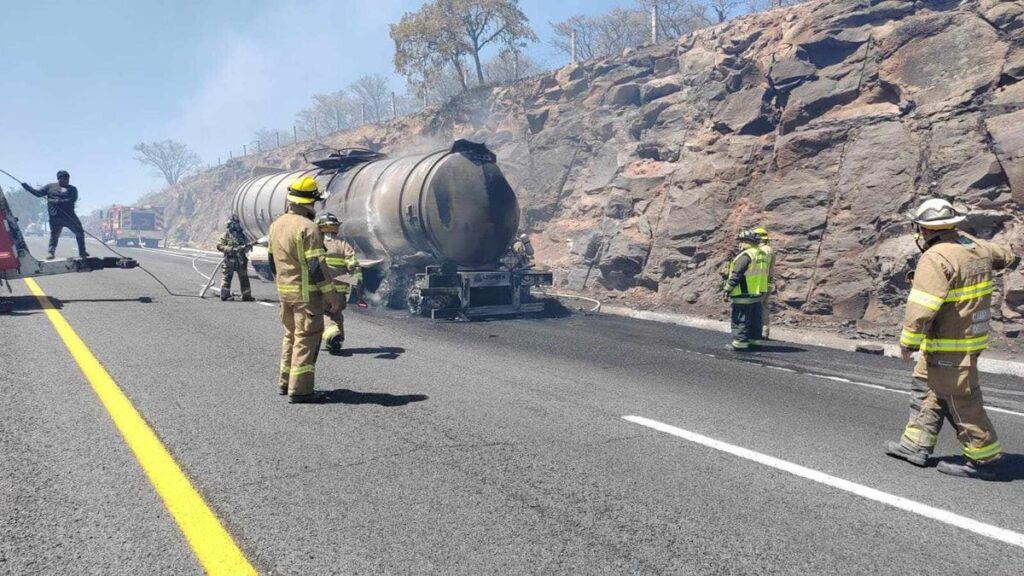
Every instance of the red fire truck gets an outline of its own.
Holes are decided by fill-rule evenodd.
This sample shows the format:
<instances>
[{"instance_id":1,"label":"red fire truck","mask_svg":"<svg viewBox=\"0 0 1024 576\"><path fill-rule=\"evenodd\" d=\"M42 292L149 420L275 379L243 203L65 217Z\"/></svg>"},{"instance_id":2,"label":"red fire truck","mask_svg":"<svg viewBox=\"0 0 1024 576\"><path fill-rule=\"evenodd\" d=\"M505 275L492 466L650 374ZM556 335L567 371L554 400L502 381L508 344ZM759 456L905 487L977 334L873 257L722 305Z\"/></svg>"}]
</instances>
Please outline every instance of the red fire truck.
<instances>
[{"instance_id":1,"label":"red fire truck","mask_svg":"<svg viewBox=\"0 0 1024 576\"><path fill-rule=\"evenodd\" d=\"M161 240L165 239L163 208L149 206L135 207L114 205L102 213L102 238L104 242L113 243L117 246L133 245L154 248L158 247Z\"/></svg>"}]
</instances>

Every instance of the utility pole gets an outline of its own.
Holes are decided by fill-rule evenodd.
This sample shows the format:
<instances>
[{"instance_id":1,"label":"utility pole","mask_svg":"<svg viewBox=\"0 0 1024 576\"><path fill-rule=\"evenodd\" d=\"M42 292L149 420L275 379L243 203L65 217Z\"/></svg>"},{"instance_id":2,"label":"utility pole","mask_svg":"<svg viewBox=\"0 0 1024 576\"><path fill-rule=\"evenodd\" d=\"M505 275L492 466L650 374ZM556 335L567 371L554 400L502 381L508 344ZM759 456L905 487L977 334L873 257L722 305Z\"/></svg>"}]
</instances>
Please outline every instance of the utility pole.
<instances>
[{"instance_id":1,"label":"utility pole","mask_svg":"<svg viewBox=\"0 0 1024 576\"><path fill-rule=\"evenodd\" d=\"M651 8L651 44L657 44L658 40L658 10L657 3L654 3Z\"/></svg>"},{"instance_id":2,"label":"utility pole","mask_svg":"<svg viewBox=\"0 0 1024 576\"><path fill-rule=\"evenodd\" d=\"M298 142L297 131L297 125L293 125L293 143L297 143Z\"/></svg>"},{"instance_id":3,"label":"utility pole","mask_svg":"<svg viewBox=\"0 0 1024 576\"><path fill-rule=\"evenodd\" d=\"M277 146L279 148L281 145L281 140L280 136L281 136L280 130L275 130Z\"/></svg>"},{"instance_id":4,"label":"utility pole","mask_svg":"<svg viewBox=\"0 0 1024 576\"><path fill-rule=\"evenodd\" d=\"M336 106L335 110L336 130L339 131L342 129L341 125L340 114L340 110Z\"/></svg>"},{"instance_id":5,"label":"utility pole","mask_svg":"<svg viewBox=\"0 0 1024 576\"><path fill-rule=\"evenodd\" d=\"M366 125L366 107L365 102L361 102L361 125Z\"/></svg>"},{"instance_id":6,"label":"utility pole","mask_svg":"<svg viewBox=\"0 0 1024 576\"><path fill-rule=\"evenodd\" d=\"M247 149L246 145L243 144L243 157L247 156Z\"/></svg>"},{"instance_id":7,"label":"utility pole","mask_svg":"<svg viewBox=\"0 0 1024 576\"><path fill-rule=\"evenodd\" d=\"M314 135L313 141L318 140L318 127L317 122L315 116L313 119L313 137Z\"/></svg>"},{"instance_id":8,"label":"utility pole","mask_svg":"<svg viewBox=\"0 0 1024 576\"><path fill-rule=\"evenodd\" d=\"M397 103L395 91L391 91L391 105L392 117L393 119L397 117Z\"/></svg>"},{"instance_id":9,"label":"utility pole","mask_svg":"<svg viewBox=\"0 0 1024 576\"><path fill-rule=\"evenodd\" d=\"M577 34L574 28L571 33L571 40L570 44L571 52L571 64L575 65L577 62Z\"/></svg>"}]
</instances>

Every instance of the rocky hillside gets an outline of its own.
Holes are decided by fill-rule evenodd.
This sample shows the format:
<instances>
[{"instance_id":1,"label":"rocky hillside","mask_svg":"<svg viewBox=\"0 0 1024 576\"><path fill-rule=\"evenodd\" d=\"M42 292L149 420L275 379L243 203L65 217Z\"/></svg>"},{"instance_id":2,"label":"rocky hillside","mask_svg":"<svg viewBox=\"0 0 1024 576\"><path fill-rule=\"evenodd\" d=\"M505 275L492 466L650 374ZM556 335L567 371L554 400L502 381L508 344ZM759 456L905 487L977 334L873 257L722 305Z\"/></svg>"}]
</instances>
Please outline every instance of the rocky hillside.
<instances>
[{"instance_id":1,"label":"rocky hillside","mask_svg":"<svg viewBox=\"0 0 1024 576\"><path fill-rule=\"evenodd\" d=\"M904 213L927 196L941 195L971 210L968 229L983 237L1024 245L1024 70L1024 1L831 0L804 4L742 18L666 43L560 69L519 86L476 92L442 109L325 139L330 145L364 145L400 154L411 141L424 146L462 136L489 144L521 198L524 226L533 238L539 262L551 266L561 288L638 307L721 315L720 270L734 251L733 236L742 226L767 225L779 249L777 305L787 321L830 326L872 335L892 334L906 296L905 276L917 254ZM297 148L283 148L262 156L239 159L197 176L149 201L166 203L175 219L174 234L179 241L208 245L226 215L232 187L256 166L298 167ZM1024 307L1024 280L1014 273L1000 292L996 329L1013 338L1019 335Z\"/></svg>"}]
</instances>

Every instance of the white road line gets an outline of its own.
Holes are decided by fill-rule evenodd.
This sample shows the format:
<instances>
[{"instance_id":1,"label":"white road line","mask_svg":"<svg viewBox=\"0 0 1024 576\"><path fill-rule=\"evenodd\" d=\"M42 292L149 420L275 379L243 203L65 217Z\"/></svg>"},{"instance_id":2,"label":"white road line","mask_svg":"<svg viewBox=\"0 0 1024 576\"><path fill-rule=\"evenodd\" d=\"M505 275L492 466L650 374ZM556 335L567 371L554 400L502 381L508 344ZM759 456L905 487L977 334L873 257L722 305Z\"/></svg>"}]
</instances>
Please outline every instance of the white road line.
<instances>
[{"instance_id":1,"label":"white road line","mask_svg":"<svg viewBox=\"0 0 1024 576\"><path fill-rule=\"evenodd\" d=\"M990 411L1002 413L1024 417L1024 413L1005 409L994 407L989 406L985 406L985 409Z\"/></svg>"},{"instance_id":2,"label":"white road line","mask_svg":"<svg viewBox=\"0 0 1024 576\"><path fill-rule=\"evenodd\" d=\"M275 304L267 302L259 301L258 304L269 307L276 307Z\"/></svg>"},{"instance_id":3,"label":"white road line","mask_svg":"<svg viewBox=\"0 0 1024 576\"><path fill-rule=\"evenodd\" d=\"M884 386L855 381L845 378L813 373L808 373L808 375L817 378L839 382L847 384L851 384L863 387L880 390L907 395L911 395L911 392L890 388Z\"/></svg>"},{"instance_id":4,"label":"white road line","mask_svg":"<svg viewBox=\"0 0 1024 576\"><path fill-rule=\"evenodd\" d=\"M954 513L884 492L786 461L714 439L653 420L637 416L622 416L625 420L669 434L779 470L909 512L928 518L1002 542L1024 548L1024 534L1012 531L965 517Z\"/></svg>"},{"instance_id":5,"label":"white road line","mask_svg":"<svg viewBox=\"0 0 1024 576\"><path fill-rule=\"evenodd\" d=\"M781 367L769 365L762 365L766 368L785 372L790 373L796 373L797 371L792 369Z\"/></svg>"}]
</instances>

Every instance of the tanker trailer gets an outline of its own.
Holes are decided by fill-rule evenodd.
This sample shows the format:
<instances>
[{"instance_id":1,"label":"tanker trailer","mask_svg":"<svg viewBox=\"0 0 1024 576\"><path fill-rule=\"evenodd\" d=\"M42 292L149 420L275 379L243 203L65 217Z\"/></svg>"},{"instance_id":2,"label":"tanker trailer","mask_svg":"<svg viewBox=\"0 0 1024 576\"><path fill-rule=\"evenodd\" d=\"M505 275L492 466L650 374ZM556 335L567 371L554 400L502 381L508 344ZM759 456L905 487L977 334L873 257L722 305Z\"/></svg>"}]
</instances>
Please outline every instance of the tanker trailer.
<instances>
[{"instance_id":1,"label":"tanker trailer","mask_svg":"<svg viewBox=\"0 0 1024 576\"><path fill-rule=\"evenodd\" d=\"M365 275L368 288L390 307L408 307L412 313L434 317L510 315L542 311L546 304L531 293L532 286L552 285L551 272L504 266L501 259L508 251L520 224L517 197L497 165L495 155L483 145L459 139L450 148L419 155L392 157L362 149L318 150L305 155L312 168L255 176L242 183L232 199L232 211L238 215L244 230L253 240L267 235L271 222L286 211L287 186L297 178L308 176L315 178L324 196L317 210L333 212L342 222L340 234L357 250L360 262L371 267ZM270 272L265 250L253 252L252 261L260 275L268 279Z\"/></svg>"}]
</instances>

